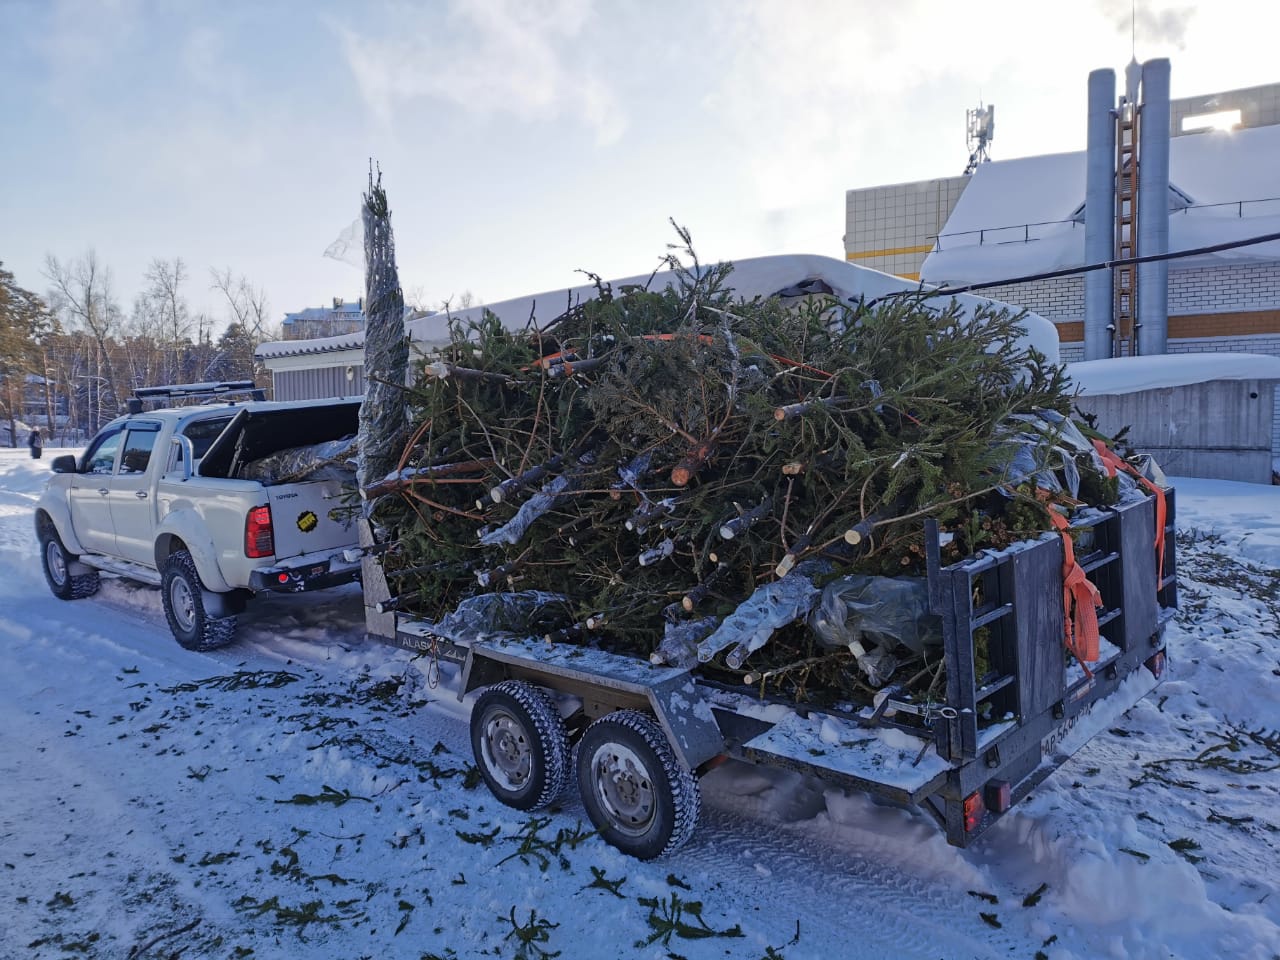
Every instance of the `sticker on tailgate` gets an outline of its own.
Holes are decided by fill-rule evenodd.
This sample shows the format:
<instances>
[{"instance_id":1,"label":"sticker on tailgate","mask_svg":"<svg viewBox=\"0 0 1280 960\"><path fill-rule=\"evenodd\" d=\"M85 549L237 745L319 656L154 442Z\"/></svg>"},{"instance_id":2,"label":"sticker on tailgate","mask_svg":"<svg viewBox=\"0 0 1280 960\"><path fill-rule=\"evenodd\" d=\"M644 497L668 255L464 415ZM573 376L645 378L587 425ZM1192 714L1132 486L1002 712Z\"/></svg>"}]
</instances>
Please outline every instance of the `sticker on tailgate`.
<instances>
[{"instance_id":1,"label":"sticker on tailgate","mask_svg":"<svg viewBox=\"0 0 1280 960\"><path fill-rule=\"evenodd\" d=\"M318 526L318 518L315 512L308 510L299 515L296 522L299 530L305 533L313 531Z\"/></svg>"}]
</instances>

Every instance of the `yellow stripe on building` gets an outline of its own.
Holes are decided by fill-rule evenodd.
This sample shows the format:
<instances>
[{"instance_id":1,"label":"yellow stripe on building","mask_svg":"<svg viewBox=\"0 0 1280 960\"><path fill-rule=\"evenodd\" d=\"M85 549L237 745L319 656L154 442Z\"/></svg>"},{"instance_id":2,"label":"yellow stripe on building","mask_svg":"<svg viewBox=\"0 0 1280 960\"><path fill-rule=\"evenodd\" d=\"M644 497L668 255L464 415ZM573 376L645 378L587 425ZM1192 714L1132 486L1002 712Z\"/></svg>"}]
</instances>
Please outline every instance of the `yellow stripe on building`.
<instances>
[{"instance_id":1,"label":"yellow stripe on building","mask_svg":"<svg viewBox=\"0 0 1280 960\"><path fill-rule=\"evenodd\" d=\"M918 246L849 252L845 255L847 260L924 253L932 252L933 244L927 244Z\"/></svg>"}]
</instances>

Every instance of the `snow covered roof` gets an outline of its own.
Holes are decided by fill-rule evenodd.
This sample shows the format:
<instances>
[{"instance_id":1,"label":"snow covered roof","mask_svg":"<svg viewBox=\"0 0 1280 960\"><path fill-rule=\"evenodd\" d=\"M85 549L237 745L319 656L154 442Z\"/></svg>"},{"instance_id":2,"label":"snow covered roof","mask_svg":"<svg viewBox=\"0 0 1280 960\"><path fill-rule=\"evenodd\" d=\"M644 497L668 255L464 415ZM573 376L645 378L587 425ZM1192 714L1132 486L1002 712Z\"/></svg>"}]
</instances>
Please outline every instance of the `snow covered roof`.
<instances>
[{"instance_id":1,"label":"snow covered roof","mask_svg":"<svg viewBox=\"0 0 1280 960\"><path fill-rule=\"evenodd\" d=\"M920 274L928 282L953 284L992 281L1084 264L1084 227L1075 217L1084 201L1086 154L1080 151L980 164L940 234L933 252L924 261ZM1173 137L1170 143L1170 251L1190 249L1280 231L1280 131L1280 124L1232 131ZM1280 260L1280 243L1275 242L1173 261L1172 269L1224 260Z\"/></svg>"},{"instance_id":2,"label":"snow covered roof","mask_svg":"<svg viewBox=\"0 0 1280 960\"><path fill-rule=\"evenodd\" d=\"M748 299L758 296L789 295L818 292L824 287L845 301L868 300L917 288L917 283L834 258L815 255L783 255L736 260L728 283L737 296ZM584 284L570 288L552 291L461 311L450 315L437 314L408 321L405 326L414 343L422 347L441 346L449 341L449 317L461 321L479 319L485 310L495 314L508 329L523 329L532 318L545 323L564 312L568 306L597 296L595 284ZM266 343L257 348L256 357L266 360L363 348L364 330L334 337ZM1054 363L1058 357L1058 338L1053 324L1038 315L1029 313L1024 320L1028 342ZM632 284L659 290L677 281L672 272L661 272L654 275L642 274L609 282L615 291ZM995 301L972 295L956 297L966 313Z\"/></svg>"},{"instance_id":3,"label":"snow covered roof","mask_svg":"<svg viewBox=\"0 0 1280 960\"><path fill-rule=\"evenodd\" d=\"M364 331L360 330L351 333L330 337L267 342L260 345L255 351L255 357L264 360L287 357L313 355L363 349Z\"/></svg>"},{"instance_id":4,"label":"snow covered roof","mask_svg":"<svg viewBox=\"0 0 1280 960\"><path fill-rule=\"evenodd\" d=\"M1280 380L1280 357L1240 353L1194 353L1105 359L1068 363L1065 370L1085 395L1116 395L1148 390L1184 386L1218 380Z\"/></svg>"},{"instance_id":5,"label":"snow covered roof","mask_svg":"<svg viewBox=\"0 0 1280 960\"><path fill-rule=\"evenodd\" d=\"M283 323L287 325L300 322L321 321L336 319L346 319L351 320L363 318L363 310L362 301L348 302L334 302L331 307L309 307L297 312L286 313Z\"/></svg>"}]
</instances>

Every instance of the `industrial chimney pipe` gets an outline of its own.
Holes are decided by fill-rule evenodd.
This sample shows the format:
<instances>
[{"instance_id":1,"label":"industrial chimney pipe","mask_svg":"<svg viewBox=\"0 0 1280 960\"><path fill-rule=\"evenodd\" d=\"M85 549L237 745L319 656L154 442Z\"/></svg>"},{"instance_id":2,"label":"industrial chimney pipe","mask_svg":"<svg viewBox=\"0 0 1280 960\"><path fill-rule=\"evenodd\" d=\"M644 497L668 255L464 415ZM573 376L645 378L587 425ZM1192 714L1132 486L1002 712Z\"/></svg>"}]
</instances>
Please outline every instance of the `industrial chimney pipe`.
<instances>
[{"instance_id":1,"label":"industrial chimney pipe","mask_svg":"<svg viewBox=\"0 0 1280 960\"><path fill-rule=\"evenodd\" d=\"M1114 113L1116 97L1116 75L1110 68L1091 71L1088 80L1088 106L1085 223L1085 263L1099 263L1112 259L1114 253L1116 133ZM1084 356L1086 360L1102 359L1112 356L1113 278L1110 269L1087 273L1084 280Z\"/></svg>"},{"instance_id":2,"label":"industrial chimney pipe","mask_svg":"<svg viewBox=\"0 0 1280 960\"><path fill-rule=\"evenodd\" d=\"M1142 68L1142 119L1139 136L1140 177L1138 198L1137 249L1144 256L1169 253L1170 72L1170 60L1162 58L1146 61ZM1137 333L1138 354L1147 355L1166 354L1168 349L1168 261L1141 264L1138 269L1138 321L1141 326Z\"/></svg>"}]
</instances>

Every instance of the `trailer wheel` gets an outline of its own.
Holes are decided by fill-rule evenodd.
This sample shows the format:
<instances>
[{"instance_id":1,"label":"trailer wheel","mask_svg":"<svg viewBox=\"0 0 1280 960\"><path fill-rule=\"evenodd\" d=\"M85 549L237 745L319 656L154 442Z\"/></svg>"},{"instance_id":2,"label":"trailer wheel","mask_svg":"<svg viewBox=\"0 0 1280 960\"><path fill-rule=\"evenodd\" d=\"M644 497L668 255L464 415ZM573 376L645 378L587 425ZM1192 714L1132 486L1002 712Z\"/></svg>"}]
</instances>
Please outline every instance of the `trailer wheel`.
<instances>
[{"instance_id":1,"label":"trailer wheel","mask_svg":"<svg viewBox=\"0 0 1280 960\"><path fill-rule=\"evenodd\" d=\"M53 525L49 522L41 526L39 535L43 568L47 583L55 597L64 600L84 599L95 594L99 587L99 575L97 569L81 574L72 574L72 566L78 558L68 553Z\"/></svg>"},{"instance_id":2,"label":"trailer wheel","mask_svg":"<svg viewBox=\"0 0 1280 960\"><path fill-rule=\"evenodd\" d=\"M636 711L622 710L601 717L585 730L578 748L578 781L586 811L603 838L620 850L641 860L650 860L673 852L691 837L700 810L700 793L694 776L677 759L660 727L649 717Z\"/></svg>"},{"instance_id":3,"label":"trailer wheel","mask_svg":"<svg viewBox=\"0 0 1280 960\"><path fill-rule=\"evenodd\" d=\"M484 691L473 706L470 724L473 753L482 777L495 797L508 806L525 811L536 810L549 804L563 792L570 775L570 754L565 724L551 698L540 688L519 680L506 680Z\"/></svg>"}]
</instances>

